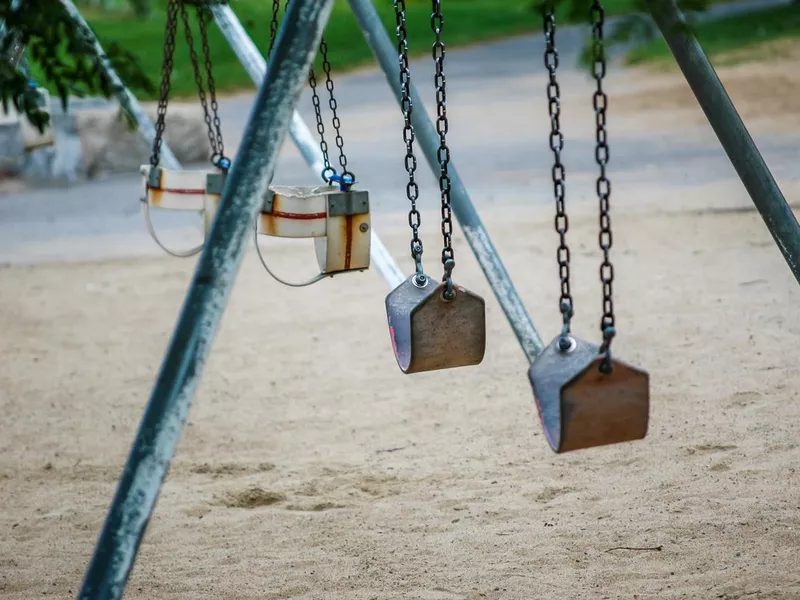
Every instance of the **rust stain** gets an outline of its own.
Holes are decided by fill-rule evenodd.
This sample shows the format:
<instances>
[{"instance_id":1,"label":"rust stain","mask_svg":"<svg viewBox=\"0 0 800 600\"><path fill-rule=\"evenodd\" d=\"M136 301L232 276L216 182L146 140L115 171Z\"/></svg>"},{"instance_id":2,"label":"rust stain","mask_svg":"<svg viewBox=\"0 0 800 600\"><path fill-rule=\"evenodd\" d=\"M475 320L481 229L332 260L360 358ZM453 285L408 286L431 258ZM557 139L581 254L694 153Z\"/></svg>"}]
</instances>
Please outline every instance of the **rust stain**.
<instances>
[{"instance_id":1,"label":"rust stain","mask_svg":"<svg viewBox=\"0 0 800 600\"><path fill-rule=\"evenodd\" d=\"M261 221L261 230L268 235L275 236L277 235L277 224L275 219L273 215L269 213L263 213L260 215Z\"/></svg>"},{"instance_id":2,"label":"rust stain","mask_svg":"<svg viewBox=\"0 0 800 600\"><path fill-rule=\"evenodd\" d=\"M352 232L354 216L350 215L346 215L345 220L345 255L344 270L350 270L351 266L351 260L353 236L353 230Z\"/></svg>"},{"instance_id":3,"label":"rust stain","mask_svg":"<svg viewBox=\"0 0 800 600\"><path fill-rule=\"evenodd\" d=\"M157 207L161 205L163 194L162 190L160 188L156 188L149 186L147 186L148 195L150 200L151 205Z\"/></svg>"}]
</instances>

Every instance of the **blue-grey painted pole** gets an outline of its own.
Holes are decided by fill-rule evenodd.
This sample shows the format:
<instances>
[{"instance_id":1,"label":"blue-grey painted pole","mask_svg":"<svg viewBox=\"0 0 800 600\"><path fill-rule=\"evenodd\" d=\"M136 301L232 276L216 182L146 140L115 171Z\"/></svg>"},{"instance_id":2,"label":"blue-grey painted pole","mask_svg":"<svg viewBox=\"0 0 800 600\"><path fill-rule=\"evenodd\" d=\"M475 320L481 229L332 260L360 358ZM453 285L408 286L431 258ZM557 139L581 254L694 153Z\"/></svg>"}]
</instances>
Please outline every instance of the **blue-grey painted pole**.
<instances>
[{"instance_id":1,"label":"blue-grey painted pole","mask_svg":"<svg viewBox=\"0 0 800 600\"><path fill-rule=\"evenodd\" d=\"M688 28L684 16L673 0L647 0L647 5L691 88L729 158L795 277L800 284L800 225L782 193L708 58L696 38Z\"/></svg>"},{"instance_id":2,"label":"blue-grey painted pole","mask_svg":"<svg viewBox=\"0 0 800 600\"><path fill-rule=\"evenodd\" d=\"M260 209L294 110L333 4L333 0L292 0L278 37L268 72L254 103L235 162L227 178L219 208L203 251L154 387L78 597L82 600L116 600L121 598L139 547L179 440L182 428L252 232L252 225Z\"/></svg>"},{"instance_id":3,"label":"blue-grey painted pole","mask_svg":"<svg viewBox=\"0 0 800 600\"><path fill-rule=\"evenodd\" d=\"M453 162L451 160L448 170L451 180L451 190L452 208L469 244L494 292L526 356L530 363L544 349L544 345L498 254L486 230L479 217ZM402 97L397 47L390 39L371 0L348 0L353 12L369 46L376 57L399 104ZM423 110L424 104L413 83L410 90L412 102L415 108L412 114L412 123L418 141L431 168L438 176L439 168L437 156L439 137L427 113Z\"/></svg>"}]
</instances>

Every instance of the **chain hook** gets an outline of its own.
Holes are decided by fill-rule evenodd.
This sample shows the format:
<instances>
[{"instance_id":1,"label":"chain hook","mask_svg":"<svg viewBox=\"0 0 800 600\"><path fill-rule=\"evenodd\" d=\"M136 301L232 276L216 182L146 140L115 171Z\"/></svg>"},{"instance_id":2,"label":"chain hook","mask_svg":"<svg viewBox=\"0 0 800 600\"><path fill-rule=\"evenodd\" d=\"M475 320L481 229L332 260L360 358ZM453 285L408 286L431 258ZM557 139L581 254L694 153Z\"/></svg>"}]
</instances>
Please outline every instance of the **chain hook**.
<instances>
[{"instance_id":1,"label":"chain hook","mask_svg":"<svg viewBox=\"0 0 800 600\"><path fill-rule=\"evenodd\" d=\"M445 301L452 301L455 297L455 292L454 285L452 281L452 272L455 266L455 260L449 257L444 263L444 273L443 280L446 284L446 287L442 295Z\"/></svg>"},{"instance_id":2,"label":"chain hook","mask_svg":"<svg viewBox=\"0 0 800 600\"><path fill-rule=\"evenodd\" d=\"M559 341L559 349L563 352L567 351L573 346L573 341L569 335L571 330L570 323L573 313L571 301L562 300L560 304L560 308L563 320L561 335Z\"/></svg>"},{"instance_id":3,"label":"chain hook","mask_svg":"<svg viewBox=\"0 0 800 600\"><path fill-rule=\"evenodd\" d=\"M612 326L606 326L603 330L603 342L600 347L598 354L604 358L599 367L600 372L604 374L609 374L613 370L613 366L610 346L613 339L616 334L616 329Z\"/></svg>"},{"instance_id":4,"label":"chain hook","mask_svg":"<svg viewBox=\"0 0 800 600\"><path fill-rule=\"evenodd\" d=\"M212 158L212 164L216 167L221 170L226 174L227 174L231 166L231 160L223 155L219 155L216 160Z\"/></svg>"},{"instance_id":5,"label":"chain hook","mask_svg":"<svg viewBox=\"0 0 800 600\"><path fill-rule=\"evenodd\" d=\"M356 182L354 174L347 172L340 175L334 172L334 174L329 177L327 181L331 185L335 182L339 183L340 192L349 192L351 188Z\"/></svg>"}]
</instances>

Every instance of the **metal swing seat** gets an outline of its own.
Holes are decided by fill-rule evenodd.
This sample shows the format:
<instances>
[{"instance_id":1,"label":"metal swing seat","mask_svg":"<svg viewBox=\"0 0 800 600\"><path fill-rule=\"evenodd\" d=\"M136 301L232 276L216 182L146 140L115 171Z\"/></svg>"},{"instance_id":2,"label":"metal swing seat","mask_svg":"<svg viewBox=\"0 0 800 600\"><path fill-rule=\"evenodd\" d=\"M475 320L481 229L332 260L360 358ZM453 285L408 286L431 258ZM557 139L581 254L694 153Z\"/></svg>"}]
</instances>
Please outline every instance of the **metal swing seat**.
<instances>
[{"instance_id":1,"label":"metal swing seat","mask_svg":"<svg viewBox=\"0 0 800 600\"><path fill-rule=\"evenodd\" d=\"M422 261L423 245L419 237L420 215L416 203L420 191L414 177L417 163L413 148L415 135L412 123L413 106L411 101L405 5L395 1L400 70L401 104L404 120L403 139L406 145L405 167L409 177L406 192L411 205L408 220L412 230L411 255L415 263L415 272L386 296L385 304L392 347L398 365L405 374L478 365L485 355L486 335L485 302L480 296L453 282L452 274L455 264L452 242L450 180L448 169L450 151L446 144L446 134L449 128L446 115L444 62L445 48L442 38L443 17L439 3L435 1L431 24L436 39L434 46L434 60L436 72L437 130L441 139L437 157L440 168L439 185L441 197L443 246L442 255L444 274L441 282L437 283L423 272Z\"/></svg>"},{"instance_id":2,"label":"metal swing seat","mask_svg":"<svg viewBox=\"0 0 800 600\"><path fill-rule=\"evenodd\" d=\"M368 192L363 190L346 191L330 186L308 186L304 187L270 186L256 223L256 249L263 266L271 276L283 284L293 287L301 287L312 284L324 278L348 272L363 271L369 268L371 243L369 197ZM315 251L320 273L307 281L299 283L288 282L276 275L267 265L258 242L258 235L286 238L314 238Z\"/></svg>"},{"instance_id":3,"label":"metal swing seat","mask_svg":"<svg viewBox=\"0 0 800 600\"><path fill-rule=\"evenodd\" d=\"M600 0L593 0L591 13L595 54L593 68L598 87L592 99L596 115L597 141L595 155L600 171L596 186L600 210L598 241L604 257L599 270L603 291L603 313L600 321L603 341L599 346L573 336L569 328L575 306L570 289L570 252L566 240L568 225L565 201L565 170L560 158L564 139L560 129L560 90L556 77L558 58L555 42L555 10L552 2L547 5L544 15L545 50L544 61L549 72L548 101L551 123L550 144L555 160L552 170L556 203L555 227L560 239L557 254L561 284L560 310L563 320L562 331L534 360L528 372L537 408L547 441L556 453L639 440L646 436L649 422L650 389L648 373L616 359L611 356L611 343L616 334L613 298L614 269L609 256L612 240L609 199L611 186L605 172L609 154L606 130L606 114L607 100L602 84L606 69L603 35L604 12Z\"/></svg>"},{"instance_id":4,"label":"metal swing seat","mask_svg":"<svg viewBox=\"0 0 800 600\"><path fill-rule=\"evenodd\" d=\"M446 282L437 283L427 276L420 283L415 273L387 295L385 302L392 347L399 367L405 374L475 365L482 363L485 352L486 337L485 314L485 301L481 297L454 283L452 293L448 299Z\"/></svg>"},{"instance_id":5,"label":"metal swing seat","mask_svg":"<svg viewBox=\"0 0 800 600\"><path fill-rule=\"evenodd\" d=\"M604 359L600 354L600 346L567 335L563 344L559 335L537 358L529 369L529 378L546 439L553 450L558 453L643 439L647 435L649 416L649 374L614 358L606 373L601 370Z\"/></svg>"}]
</instances>

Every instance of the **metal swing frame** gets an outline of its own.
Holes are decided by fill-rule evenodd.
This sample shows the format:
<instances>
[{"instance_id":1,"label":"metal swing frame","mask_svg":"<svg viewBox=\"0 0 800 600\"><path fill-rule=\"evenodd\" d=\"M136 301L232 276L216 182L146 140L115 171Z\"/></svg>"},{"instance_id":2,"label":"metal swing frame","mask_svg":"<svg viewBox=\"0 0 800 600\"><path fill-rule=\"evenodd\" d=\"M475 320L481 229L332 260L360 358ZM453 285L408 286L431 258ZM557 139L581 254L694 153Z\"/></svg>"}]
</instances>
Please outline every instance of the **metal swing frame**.
<instances>
[{"instance_id":1,"label":"metal swing frame","mask_svg":"<svg viewBox=\"0 0 800 600\"><path fill-rule=\"evenodd\" d=\"M78 597L82 599L121 599L146 528L154 508L242 260L252 224L272 176L282 142L288 132L313 170L321 173L322 161L310 132L294 108L333 4L333 0L293 0L281 27L269 68L227 4L211 5L216 21L252 78L260 87L237 157L224 188L221 201L151 395ZM796 279L800 282L800 226L697 40L689 33L674 0L647 0L648 6L707 117ZM451 162L453 210L529 362L542 352L544 345L503 266L457 172ZM370 0L347 0L389 83L399 76L395 49ZM417 108L412 122L429 165L435 169L438 137L413 84L410 93ZM106 59L102 67L113 83L120 103L135 116L141 134L150 142L156 131L132 94L126 89ZM405 279L372 229L373 260L389 286L394 287ZM171 169L181 167L167 145L162 146L162 162ZM60 0L72 17L92 33L71 0ZM95 38L95 48L101 57L106 56ZM391 85L399 103L401 90Z\"/></svg>"}]
</instances>

